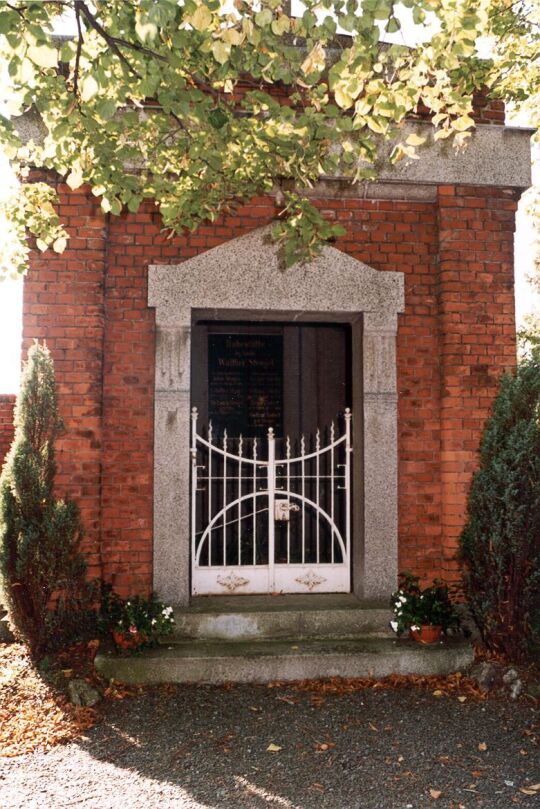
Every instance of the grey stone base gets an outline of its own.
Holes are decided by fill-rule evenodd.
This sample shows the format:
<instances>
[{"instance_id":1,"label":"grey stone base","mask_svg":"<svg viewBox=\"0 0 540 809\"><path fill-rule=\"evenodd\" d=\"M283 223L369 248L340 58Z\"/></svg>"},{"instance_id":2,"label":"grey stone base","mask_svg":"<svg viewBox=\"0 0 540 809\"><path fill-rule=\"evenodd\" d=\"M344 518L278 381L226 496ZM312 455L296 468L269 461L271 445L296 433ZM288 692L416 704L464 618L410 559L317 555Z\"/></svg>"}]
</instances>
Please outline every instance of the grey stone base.
<instances>
[{"instance_id":1,"label":"grey stone base","mask_svg":"<svg viewBox=\"0 0 540 809\"><path fill-rule=\"evenodd\" d=\"M245 640L368 637L394 637L388 626L392 616L387 604L361 601L352 594L313 594L309 595L261 596L226 596L195 598L188 608L175 608L174 612L176 624L175 639L224 640Z\"/></svg>"},{"instance_id":2,"label":"grey stone base","mask_svg":"<svg viewBox=\"0 0 540 809\"><path fill-rule=\"evenodd\" d=\"M412 640L371 639L288 641L278 640L227 643L194 641L177 642L167 647L149 651L135 657L119 657L112 653L96 656L96 669L104 676L129 684L196 683L218 684L227 682L258 683L339 677L373 677L378 678L392 674L442 675L466 668L473 658L471 645L460 642L445 643L432 647L421 647Z\"/></svg>"}]
</instances>

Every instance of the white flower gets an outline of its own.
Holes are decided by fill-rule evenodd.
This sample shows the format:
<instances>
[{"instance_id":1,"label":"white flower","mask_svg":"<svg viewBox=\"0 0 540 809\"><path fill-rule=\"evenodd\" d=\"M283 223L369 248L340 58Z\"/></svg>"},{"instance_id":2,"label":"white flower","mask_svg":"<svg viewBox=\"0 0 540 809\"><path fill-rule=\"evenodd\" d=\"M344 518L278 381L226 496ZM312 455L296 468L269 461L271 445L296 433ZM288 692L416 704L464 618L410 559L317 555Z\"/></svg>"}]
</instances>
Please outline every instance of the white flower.
<instances>
[{"instance_id":1,"label":"white flower","mask_svg":"<svg viewBox=\"0 0 540 809\"><path fill-rule=\"evenodd\" d=\"M392 630L397 634L398 624L396 621L390 621L390 626Z\"/></svg>"},{"instance_id":2,"label":"white flower","mask_svg":"<svg viewBox=\"0 0 540 809\"><path fill-rule=\"evenodd\" d=\"M398 599L401 604L405 604L407 602L407 598L403 596L400 596L399 599Z\"/></svg>"},{"instance_id":3,"label":"white flower","mask_svg":"<svg viewBox=\"0 0 540 809\"><path fill-rule=\"evenodd\" d=\"M151 625L155 625L157 622L158 621L154 618L151 623L153 624Z\"/></svg>"},{"instance_id":4,"label":"white flower","mask_svg":"<svg viewBox=\"0 0 540 809\"><path fill-rule=\"evenodd\" d=\"M410 628L413 631L420 631L420 627L416 625L411 625Z\"/></svg>"}]
</instances>

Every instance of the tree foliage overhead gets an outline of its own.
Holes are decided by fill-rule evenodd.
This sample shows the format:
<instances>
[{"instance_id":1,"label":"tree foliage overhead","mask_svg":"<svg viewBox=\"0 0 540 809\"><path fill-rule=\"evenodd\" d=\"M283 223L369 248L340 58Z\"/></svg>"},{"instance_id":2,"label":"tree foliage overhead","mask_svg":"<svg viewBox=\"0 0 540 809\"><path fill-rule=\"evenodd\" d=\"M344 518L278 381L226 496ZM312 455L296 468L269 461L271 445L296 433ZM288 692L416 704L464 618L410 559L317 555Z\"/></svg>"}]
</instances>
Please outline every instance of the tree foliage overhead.
<instances>
[{"instance_id":1,"label":"tree foliage overhead","mask_svg":"<svg viewBox=\"0 0 540 809\"><path fill-rule=\"evenodd\" d=\"M287 198L286 213L274 233L284 244L287 264L315 254L321 239L338 235L336 228L325 223L301 194L323 175L344 175L354 181L374 176L385 140L396 140L390 160L414 156L423 139L414 133L400 139L400 124L422 104L430 109L437 139L451 137L461 144L473 126L472 101L474 91L486 86L522 102L532 94L528 68L539 73L539 13L535 4L503 0L305 0L296 17L282 0L103 0L0 0L0 56L7 60L11 91L9 114L15 121L0 117L0 142L20 172L29 164L56 170L73 189L88 182L105 212L135 211L145 199L155 200L165 226L177 232L215 218L234 205L283 184L297 193ZM41 185L33 195L25 191L10 210L16 232L22 237L26 218L40 249L63 250L67 236L54 216L44 228L43 216L36 215L36 198L46 191ZM46 131L42 142L21 142L16 117L37 110ZM403 16L410 16L423 41L414 47L396 44ZM70 15L76 34L61 41L51 38L61 15ZM483 62L477 58L477 40L486 35L494 37L494 58ZM513 81L509 68L518 61L518 82ZM18 255L18 270L24 270L24 249Z\"/></svg>"}]
</instances>

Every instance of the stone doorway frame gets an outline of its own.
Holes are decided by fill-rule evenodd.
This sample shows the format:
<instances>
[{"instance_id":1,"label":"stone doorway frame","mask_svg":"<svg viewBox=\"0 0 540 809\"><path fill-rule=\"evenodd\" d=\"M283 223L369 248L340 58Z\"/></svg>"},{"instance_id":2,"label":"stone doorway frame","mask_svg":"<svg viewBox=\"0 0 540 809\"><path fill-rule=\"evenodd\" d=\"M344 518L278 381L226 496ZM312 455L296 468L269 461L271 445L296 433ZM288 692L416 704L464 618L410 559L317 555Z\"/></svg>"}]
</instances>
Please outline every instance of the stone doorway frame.
<instances>
[{"instance_id":1,"label":"stone doorway frame","mask_svg":"<svg viewBox=\"0 0 540 809\"><path fill-rule=\"evenodd\" d=\"M149 266L148 305L156 309L155 409L154 416L154 510L153 587L165 601L184 606L190 602L190 464L191 334L193 319L351 323L352 335L353 427L354 464L353 493L354 510L352 564L353 593L364 600L386 599L397 583L397 412L396 357L397 314L404 311L404 273L378 271L332 247L326 246L319 257L307 267L295 266L285 271L280 270L276 245L269 241L269 228L261 228L178 264Z\"/></svg>"}]
</instances>

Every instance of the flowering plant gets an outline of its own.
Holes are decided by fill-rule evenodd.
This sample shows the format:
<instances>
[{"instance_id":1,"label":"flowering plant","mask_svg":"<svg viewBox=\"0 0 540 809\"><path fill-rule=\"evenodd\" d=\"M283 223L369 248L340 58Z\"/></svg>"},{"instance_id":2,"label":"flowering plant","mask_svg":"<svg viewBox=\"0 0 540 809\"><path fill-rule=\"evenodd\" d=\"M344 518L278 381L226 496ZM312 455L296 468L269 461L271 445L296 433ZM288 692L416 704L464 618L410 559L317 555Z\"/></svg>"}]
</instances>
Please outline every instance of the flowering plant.
<instances>
[{"instance_id":1,"label":"flowering plant","mask_svg":"<svg viewBox=\"0 0 540 809\"><path fill-rule=\"evenodd\" d=\"M399 589L392 594L390 602L395 618L390 624L393 630L399 635L406 630L419 630L422 625L439 626L445 633L450 629L459 629L460 618L456 608L452 602L448 585L436 578L430 587L422 589L419 584L419 577L408 573L401 573L399 579Z\"/></svg>"},{"instance_id":2,"label":"flowering plant","mask_svg":"<svg viewBox=\"0 0 540 809\"><path fill-rule=\"evenodd\" d=\"M174 627L173 608L162 603L153 593L148 599L138 595L125 600L113 591L111 587L106 585L102 596L101 615L101 623L104 630L112 632L117 645L123 648L138 648L157 645L159 637L170 634Z\"/></svg>"}]
</instances>

